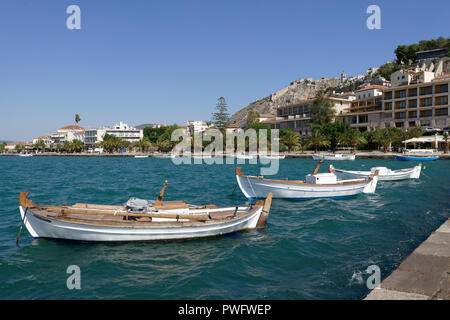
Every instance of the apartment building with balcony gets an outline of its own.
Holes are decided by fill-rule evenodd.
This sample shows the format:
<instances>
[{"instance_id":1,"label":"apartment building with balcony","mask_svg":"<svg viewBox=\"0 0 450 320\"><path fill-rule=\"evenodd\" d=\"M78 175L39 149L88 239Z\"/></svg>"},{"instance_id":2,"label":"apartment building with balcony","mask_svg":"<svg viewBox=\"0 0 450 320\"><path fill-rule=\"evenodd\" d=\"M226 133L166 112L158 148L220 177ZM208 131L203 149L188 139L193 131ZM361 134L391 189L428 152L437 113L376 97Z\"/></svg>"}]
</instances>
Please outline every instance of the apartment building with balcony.
<instances>
[{"instance_id":1,"label":"apartment building with balcony","mask_svg":"<svg viewBox=\"0 0 450 320\"><path fill-rule=\"evenodd\" d=\"M351 102L351 106L342 113L337 116L337 120L350 123L350 127L357 128L362 131L373 130L379 126L382 115L382 104L383 90L389 88L388 86L370 85L355 92L356 99Z\"/></svg>"},{"instance_id":2,"label":"apartment building with balcony","mask_svg":"<svg viewBox=\"0 0 450 320\"><path fill-rule=\"evenodd\" d=\"M277 110L277 117L273 120L263 122L271 127L271 129L291 129L303 136L307 136L311 134L310 122L311 118L310 112L312 104L316 98L312 98L304 101L298 104L289 105L280 107ZM334 108L337 115L344 113L351 105L354 95L347 95L341 98L335 97L328 97L334 104Z\"/></svg>"},{"instance_id":3,"label":"apartment building with balcony","mask_svg":"<svg viewBox=\"0 0 450 320\"><path fill-rule=\"evenodd\" d=\"M449 94L450 74L444 74L428 82L418 82L390 88L383 91L383 119L379 127L396 127L406 129L413 126L438 128L441 129L450 125L449 108Z\"/></svg>"}]
</instances>

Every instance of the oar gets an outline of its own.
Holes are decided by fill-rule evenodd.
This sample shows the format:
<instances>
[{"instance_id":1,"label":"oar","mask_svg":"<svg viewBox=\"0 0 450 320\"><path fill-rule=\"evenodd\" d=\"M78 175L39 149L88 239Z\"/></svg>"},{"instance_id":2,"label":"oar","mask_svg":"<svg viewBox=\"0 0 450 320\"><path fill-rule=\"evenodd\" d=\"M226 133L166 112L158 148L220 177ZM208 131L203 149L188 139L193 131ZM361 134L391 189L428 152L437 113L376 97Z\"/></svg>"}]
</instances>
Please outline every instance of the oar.
<instances>
[{"instance_id":1,"label":"oar","mask_svg":"<svg viewBox=\"0 0 450 320\"><path fill-rule=\"evenodd\" d=\"M27 212L28 208L29 207L25 208L25 211L24 216L21 223L18 234L16 241L16 245L18 245L21 233L23 227Z\"/></svg>"}]
</instances>

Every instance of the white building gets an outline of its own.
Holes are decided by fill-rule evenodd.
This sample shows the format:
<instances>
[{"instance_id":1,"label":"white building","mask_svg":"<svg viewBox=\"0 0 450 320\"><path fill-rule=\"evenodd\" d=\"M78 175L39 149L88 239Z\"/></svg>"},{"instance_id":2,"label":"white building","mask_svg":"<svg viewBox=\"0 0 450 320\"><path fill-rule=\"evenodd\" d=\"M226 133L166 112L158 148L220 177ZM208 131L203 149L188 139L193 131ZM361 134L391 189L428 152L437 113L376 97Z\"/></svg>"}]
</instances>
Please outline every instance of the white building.
<instances>
[{"instance_id":1,"label":"white building","mask_svg":"<svg viewBox=\"0 0 450 320\"><path fill-rule=\"evenodd\" d=\"M102 142L105 134L113 135L131 143L133 143L143 139L143 129L138 129L130 126L122 121L117 124L111 127L107 127L95 129L91 129L85 130L84 135L84 141L86 145L91 146L95 145L95 143Z\"/></svg>"},{"instance_id":2,"label":"white building","mask_svg":"<svg viewBox=\"0 0 450 320\"><path fill-rule=\"evenodd\" d=\"M355 92L356 98L356 100L364 99L378 96L382 96L383 92L382 90L388 88L384 86L374 85L370 85Z\"/></svg>"},{"instance_id":3,"label":"white building","mask_svg":"<svg viewBox=\"0 0 450 320\"><path fill-rule=\"evenodd\" d=\"M420 68L409 68L407 69L402 69L395 72L391 74L391 83L392 87L402 86L406 85L429 82L435 78L435 72L421 70Z\"/></svg>"},{"instance_id":4,"label":"white building","mask_svg":"<svg viewBox=\"0 0 450 320\"><path fill-rule=\"evenodd\" d=\"M187 127L191 135L195 133L205 133L209 127L205 122L196 120L187 120Z\"/></svg>"}]
</instances>

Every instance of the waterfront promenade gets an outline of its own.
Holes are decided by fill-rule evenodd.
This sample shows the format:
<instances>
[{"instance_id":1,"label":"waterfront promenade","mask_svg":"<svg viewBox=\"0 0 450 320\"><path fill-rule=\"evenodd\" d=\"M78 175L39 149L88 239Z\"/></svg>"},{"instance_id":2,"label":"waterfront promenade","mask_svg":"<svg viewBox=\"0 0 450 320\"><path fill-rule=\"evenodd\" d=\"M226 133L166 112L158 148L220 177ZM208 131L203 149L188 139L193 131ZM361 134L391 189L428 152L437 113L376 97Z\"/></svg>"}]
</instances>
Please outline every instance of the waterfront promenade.
<instances>
[{"instance_id":1,"label":"waterfront promenade","mask_svg":"<svg viewBox=\"0 0 450 320\"><path fill-rule=\"evenodd\" d=\"M368 294L365 300L420 300L441 299L450 300L450 218L449 218L400 264L398 268L379 285Z\"/></svg>"},{"instance_id":2,"label":"waterfront promenade","mask_svg":"<svg viewBox=\"0 0 450 320\"><path fill-rule=\"evenodd\" d=\"M65 153L48 152L44 153L33 153L34 156L72 156L107 157L133 157L136 155L147 155L150 157L160 157L164 156L169 157L169 153L157 153L153 152L147 153L132 152L132 153L127 152L121 153L84 153L86 152L78 153ZM356 159L395 159L395 155L401 155L401 153L393 153L391 152L385 153L378 151L360 151L356 153ZM306 152L279 153L289 158L311 159L313 152L311 151L304 151ZM440 160L450 160L450 153L438 153ZM0 155L1 156L17 156L17 153L4 153ZM328 152L318 152L318 154L325 153L330 153Z\"/></svg>"}]
</instances>

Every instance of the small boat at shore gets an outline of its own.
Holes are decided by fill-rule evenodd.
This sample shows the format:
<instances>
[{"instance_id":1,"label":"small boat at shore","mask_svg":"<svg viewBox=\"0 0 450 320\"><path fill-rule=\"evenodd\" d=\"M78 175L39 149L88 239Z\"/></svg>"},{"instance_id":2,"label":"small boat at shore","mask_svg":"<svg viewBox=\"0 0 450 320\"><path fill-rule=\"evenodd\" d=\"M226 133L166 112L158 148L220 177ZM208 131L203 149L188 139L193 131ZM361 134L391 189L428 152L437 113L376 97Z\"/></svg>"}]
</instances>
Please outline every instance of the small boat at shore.
<instances>
[{"instance_id":1,"label":"small boat at shore","mask_svg":"<svg viewBox=\"0 0 450 320\"><path fill-rule=\"evenodd\" d=\"M34 204L32 200L27 199L29 192L20 192L19 197L19 208L22 219L22 223L17 240L18 243L23 224L33 238L47 238L89 241L138 241L191 239L195 238L217 236L250 229L257 229L264 228L267 222L271 205L272 195L268 194L264 201L259 201L254 204L219 208L214 205L207 205L201 206L191 205L184 201L163 201L162 198L167 184L167 180L157 199L153 201L133 198L123 205L110 205L77 203L69 207L64 203L60 206Z\"/></svg>"},{"instance_id":2,"label":"small boat at shore","mask_svg":"<svg viewBox=\"0 0 450 320\"><path fill-rule=\"evenodd\" d=\"M285 155L274 155L268 154L266 155L259 155L259 158L262 159L285 159Z\"/></svg>"},{"instance_id":3,"label":"small boat at shore","mask_svg":"<svg viewBox=\"0 0 450 320\"><path fill-rule=\"evenodd\" d=\"M236 158L241 159L255 159L255 156L253 154L239 153L236 156Z\"/></svg>"},{"instance_id":4,"label":"small boat at shore","mask_svg":"<svg viewBox=\"0 0 450 320\"><path fill-rule=\"evenodd\" d=\"M313 173L306 176L305 181L297 180L283 180L267 179L261 176L247 176L243 174L240 167L236 167L236 176L237 182L242 192L247 198L252 200L262 198L269 192L273 194L273 198L279 198L295 200L302 200L320 198L344 198L356 195L362 193L375 193L378 177L378 170L373 174L368 177L353 179L339 180L334 173L318 173L320 165L323 159L317 165Z\"/></svg>"},{"instance_id":5,"label":"small boat at shore","mask_svg":"<svg viewBox=\"0 0 450 320\"><path fill-rule=\"evenodd\" d=\"M334 166L330 164L330 172L333 172L340 179L345 179L366 178L374 174L377 170L379 171L378 178L379 181L394 181L410 179L419 179L421 171L421 164L420 164L412 168L409 168L396 170L392 170L386 167L374 167L369 170L371 171L355 171L345 170L334 168Z\"/></svg>"},{"instance_id":6,"label":"small boat at shore","mask_svg":"<svg viewBox=\"0 0 450 320\"><path fill-rule=\"evenodd\" d=\"M19 154L20 157L31 157L34 155L32 154L27 153L23 154Z\"/></svg>"},{"instance_id":7,"label":"small boat at shore","mask_svg":"<svg viewBox=\"0 0 450 320\"><path fill-rule=\"evenodd\" d=\"M440 156L436 155L395 155L396 160L403 161L429 161L438 160Z\"/></svg>"},{"instance_id":8,"label":"small boat at shore","mask_svg":"<svg viewBox=\"0 0 450 320\"><path fill-rule=\"evenodd\" d=\"M146 155L135 155L134 158L147 158L150 156Z\"/></svg>"},{"instance_id":9,"label":"small boat at shore","mask_svg":"<svg viewBox=\"0 0 450 320\"><path fill-rule=\"evenodd\" d=\"M313 154L312 157L315 160L333 160L331 161L338 160L355 160L355 155L353 154L318 154L320 155Z\"/></svg>"}]
</instances>

